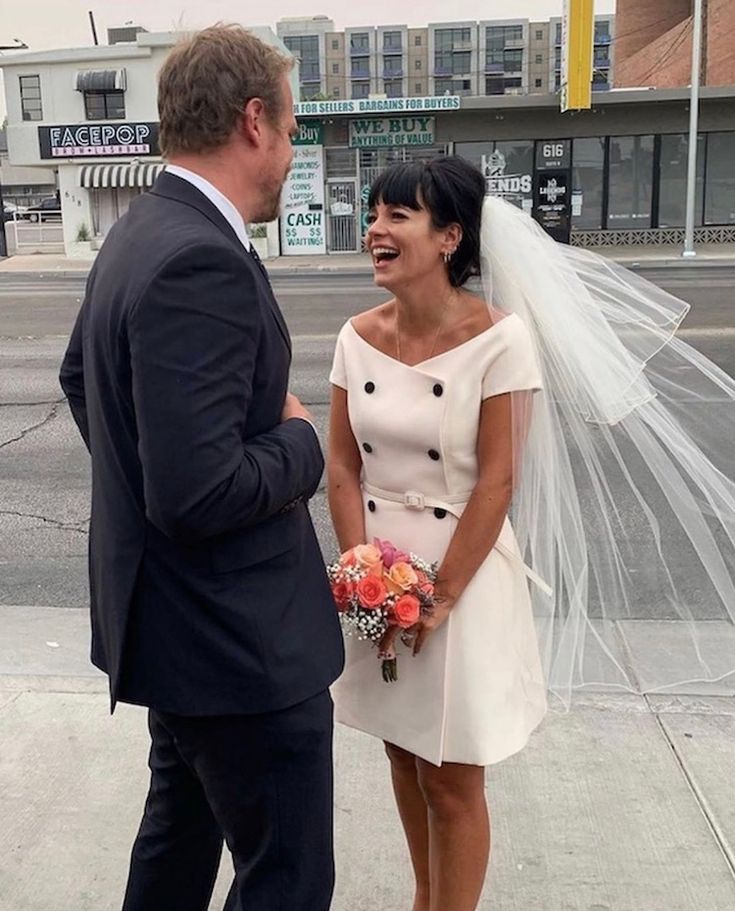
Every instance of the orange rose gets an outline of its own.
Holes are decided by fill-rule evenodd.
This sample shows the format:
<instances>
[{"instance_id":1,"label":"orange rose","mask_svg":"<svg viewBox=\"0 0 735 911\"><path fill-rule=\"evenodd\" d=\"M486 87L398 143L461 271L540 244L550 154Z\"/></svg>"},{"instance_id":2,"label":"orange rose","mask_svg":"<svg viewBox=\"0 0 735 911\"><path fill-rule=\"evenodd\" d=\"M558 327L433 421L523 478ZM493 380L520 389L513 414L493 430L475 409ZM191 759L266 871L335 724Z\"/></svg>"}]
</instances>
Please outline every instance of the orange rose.
<instances>
[{"instance_id":1,"label":"orange rose","mask_svg":"<svg viewBox=\"0 0 735 911\"><path fill-rule=\"evenodd\" d=\"M389 586L394 593L400 594L410 589L418 583L418 578L416 572L408 563L402 562L397 562L392 565L387 576Z\"/></svg>"},{"instance_id":2,"label":"orange rose","mask_svg":"<svg viewBox=\"0 0 735 911\"><path fill-rule=\"evenodd\" d=\"M382 581L374 576L367 576L361 580L357 585L357 595L361 605L367 609L373 609L381 606L387 595L387 589Z\"/></svg>"},{"instance_id":3,"label":"orange rose","mask_svg":"<svg viewBox=\"0 0 735 911\"><path fill-rule=\"evenodd\" d=\"M383 569L382 555L378 548L371 544L358 545L354 549L354 555L357 565L367 571L369 575L379 578L382 577Z\"/></svg>"},{"instance_id":4,"label":"orange rose","mask_svg":"<svg viewBox=\"0 0 735 911\"><path fill-rule=\"evenodd\" d=\"M402 628L407 629L416 623L420 616L420 605L418 599L412 595L403 595L395 604L393 610L397 625Z\"/></svg>"},{"instance_id":5,"label":"orange rose","mask_svg":"<svg viewBox=\"0 0 735 911\"><path fill-rule=\"evenodd\" d=\"M347 611L349 599L352 593L352 586L345 582L337 582L332 585L332 593L339 612Z\"/></svg>"}]
</instances>

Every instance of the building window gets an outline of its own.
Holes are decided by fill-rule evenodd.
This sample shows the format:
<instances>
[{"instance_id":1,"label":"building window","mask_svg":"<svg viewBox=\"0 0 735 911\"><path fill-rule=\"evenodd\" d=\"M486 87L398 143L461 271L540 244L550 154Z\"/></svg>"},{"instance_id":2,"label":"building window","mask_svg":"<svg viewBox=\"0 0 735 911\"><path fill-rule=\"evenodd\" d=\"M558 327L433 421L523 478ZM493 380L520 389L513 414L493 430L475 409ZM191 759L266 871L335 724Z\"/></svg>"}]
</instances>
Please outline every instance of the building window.
<instances>
[{"instance_id":1,"label":"building window","mask_svg":"<svg viewBox=\"0 0 735 911\"><path fill-rule=\"evenodd\" d=\"M340 91L339 87L334 87L332 93L334 98L339 98L340 96Z\"/></svg>"},{"instance_id":2,"label":"building window","mask_svg":"<svg viewBox=\"0 0 735 911\"><path fill-rule=\"evenodd\" d=\"M351 52L360 52L369 53L369 33L353 33L350 37L350 44Z\"/></svg>"},{"instance_id":3,"label":"building window","mask_svg":"<svg viewBox=\"0 0 735 911\"><path fill-rule=\"evenodd\" d=\"M540 78L536 78L535 81L535 87L540 89L543 85L543 80Z\"/></svg>"},{"instance_id":4,"label":"building window","mask_svg":"<svg viewBox=\"0 0 735 911\"><path fill-rule=\"evenodd\" d=\"M707 144L707 180L705 206L705 223L715 225L735 224L735 178L732 163L735 159L735 132L709 133Z\"/></svg>"},{"instance_id":5,"label":"building window","mask_svg":"<svg viewBox=\"0 0 735 911\"><path fill-rule=\"evenodd\" d=\"M338 75L340 71L340 64L336 63L332 65L332 73L336 75Z\"/></svg>"},{"instance_id":6,"label":"building window","mask_svg":"<svg viewBox=\"0 0 735 911\"><path fill-rule=\"evenodd\" d=\"M543 30L538 29L535 33L536 41L543 41L544 37L544 35Z\"/></svg>"},{"instance_id":7,"label":"building window","mask_svg":"<svg viewBox=\"0 0 735 911\"><path fill-rule=\"evenodd\" d=\"M422 46L422 37L421 35L418 35L414 36L414 44L417 48Z\"/></svg>"},{"instance_id":8,"label":"building window","mask_svg":"<svg viewBox=\"0 0 735 911\"><path fill-rule=\"evenodd\" d=\"M23 121L39 121L43 119L41 95L40 79L39 75L19 76L22 114Z\"/></svg>"},{"instance_id":9,"label":"building window","mask_svg":"<svg viewBox=\"0 0 735 911\"><path fill-rule=\"evenodd\" d=\"M610 137L610 144L608 229L651 228L652 203L654 138L650 135L626 137Z\"/></svg>"},{"instance_id":10,"label":"building window","mask_svg":"<svg viewBox=\"0 0 735 911\"><path fill-rule=\"evenodd\" d=\"M402 84L402 80L386 80L384 83L385 94L390 98L398 98L402 97L402 92L403 88Z\"/></svg>"},{"instance_id":11,"label":"building window","mask_svg":"<svg viewBox=\"0 0 735 911\"><path fill-rule=\"evenodd\" d=\"M421 70L422 68L422 60L420 59L416 59L415 62L415 70Z\"/></svg>"},{"instance_id":12,"label":"building window","mask_svg":"<svg viewBox=\"0 0 735 911\"><path fill-rule=\"evenodd\" d=\"M602 225L603 188L604 176L605 142L603 137L577 139L573 140L572 213L572 222L573 228L584 230L600 230Z\"/></svg>"},{"instance_id":13,"label":"building window","mask_svg":"<svg viewBox=\"0 0 735 911\"><path fill-rule=\"evenodd\" d=\"M288 49L299 61L300 84L320 82L319 41L318 35L312 36L287 36L283 38Z\"/></svg>"},{"instance_id":14,"label":"building window","mask_svg":"<svg viewBox=\"0 0 735 911\"><path fill-rule=\"evenodd\" d=\"M610 21L595 21L594 36L594 40L595 44L609 44L611 39L610 26Z\"/></svg>"},{"instance_id":15,"label":"building window","mask_svg":"<svg viewBox=\"0 0 735 911\"><path fill-rule=\"evenodd\" d=\"M369 61L369 57L360 57L358 58L353 58L351 62L351 74L352 78L360 79L361 78L368 79L370 76Z\"/></svg>"},{"instance_id":16,"label":"building window","mask_svg":"<svg viewBox=\"0 0 735 911\"><path fill-rule=\"evenodd\" d=\"M661 135L659 191L659 206L658 227L681 227L685 225L688 158L688 134L683 134ZM704 182L704 166L705 137L700 134L698 143L697 180L696 224L701 227L702 221Z\"/></svg>"},{"instance_id":17,"label":"building window","mask_svg":"<svg viewBox=\"0 0 735 911\"><path fill-rule=\"evenodd\" d=\"M543 64L543 55L539 54L535 55L535 62L538 66L538 64Z\"/></svg>"},{"instance_id":18,"label":"building window","mask_svg":"<svg viewBox=\"0 0 735 911\"><path fill-rule=\"evenodd\" d=\"M437 51L451 51L455 49L464 49L470 45L471 41L471 29L467 28L451 28L447 29L437 29L435 32L435 47Z\"/></svg>"},{"instance_id":19,"label":"building window","mask_svg":"<svg viewBox=\"0 0 735 911\"><path fill-rule=\"evenodd\" d=\"M389 76L402 75L403 70L401 57L388 56L384 58L383 64L384 70L384 75Z\"/></svg>"},{"instance_id":20,"label":"building window","mask_svg":"<svg viewBox=\"0 0 735 911\"><path fill-rule=\"evenodd\" d=\"M415 84L415 92L418 96L419 95L423 94L423 88L422 83L418 82L416 83Z\"/></svg>"},{"instance_id":21,"label":"building window","mask_svg":"<svg viewBox=\"0 0 735 911\"><path fill-rule=\"evenodd\" d=\"M455 143L455 153L469 161L477 167L485 170L486 178L489 178L488 191L497 193L515 205L529 211L532 204L532 191L534 167L534 142L529 140L517 141L472 141Z\"/></svg>"},{"instance_id":22,"label":"building window","mask_svg":"<svg viewBox=\"0 0 735 911\"><path fill-rule=\"evenodd\" d=\"M402 35L400 31L387 31L383 33L383 45L384 51L402 51Z\"/></svg>"},{"instance_id":23,"label":"building window","mask_svg":"<svg viewBox=\"0 0 735 911\"><path fill-rule=\"evenodd\" d=\"M125 103L125 94L121 91L88 91L83 93L84 97L86 120L125 119L126 114Z\"/></svg>"},{"instance_id":24,"label":"building window","mask_svg":"<svg viewBox=\"0 0 735 911\"><path fill-rule=\"evenodd\" d=\"M510 90L515 91L522 88L522 77L491 76L486 76L486 95L503 95Z\"/></svg>"},{"instance_id":25,"label":"building window","mask_svg":"<svg viewBox=\"0 0 735 911\"><path fill-rule=\"evenodd\" d=\"M339 50L339 40L332 40L332 49L335 50Z\"/></svg>"},{"instance_id":26,"label":"building window","mask_svg":"<svg viewBox=\"0 0 735 911\"><path fill-rule=\"evenodd\" d=\"M352 98L357 99L363 99L368 97L370 87L368 82L352 82Z\"/></svg>"},{"instance_id":27,"label":"building window","mask_svg":"<svg viewBox=\"0 0 735 911\"><path fill-rule=\"evenodd\" d=\"M471 94L471 79L460 80L452 79L435 79L435 93L438 95L456 95L467 96Z\"/></svg>"}]
</instances>

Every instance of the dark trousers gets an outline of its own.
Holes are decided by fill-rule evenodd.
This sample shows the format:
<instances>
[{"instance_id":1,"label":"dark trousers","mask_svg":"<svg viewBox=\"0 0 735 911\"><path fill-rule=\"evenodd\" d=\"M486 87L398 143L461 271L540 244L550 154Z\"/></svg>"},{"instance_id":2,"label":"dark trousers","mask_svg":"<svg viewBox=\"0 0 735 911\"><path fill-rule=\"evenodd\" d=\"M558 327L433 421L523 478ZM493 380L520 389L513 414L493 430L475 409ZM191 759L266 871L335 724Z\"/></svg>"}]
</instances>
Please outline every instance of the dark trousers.
<instances>
[{"instance_id":1,"label":"dark trousers","mask_svg":"<svg viewBox=\"0 0 735 911\"><path fill-rule=\"evenodd\" d=\"M149 711L151 784L139 833L134 844L123 911L207 911L215 882L224 838L233 858L235 876L225 906L225 911L328 911L334 886L332 745L333 717L331 697L327 690L299 705L268 714L206 717L187 717Z\"/></svg>"}]
</instances>

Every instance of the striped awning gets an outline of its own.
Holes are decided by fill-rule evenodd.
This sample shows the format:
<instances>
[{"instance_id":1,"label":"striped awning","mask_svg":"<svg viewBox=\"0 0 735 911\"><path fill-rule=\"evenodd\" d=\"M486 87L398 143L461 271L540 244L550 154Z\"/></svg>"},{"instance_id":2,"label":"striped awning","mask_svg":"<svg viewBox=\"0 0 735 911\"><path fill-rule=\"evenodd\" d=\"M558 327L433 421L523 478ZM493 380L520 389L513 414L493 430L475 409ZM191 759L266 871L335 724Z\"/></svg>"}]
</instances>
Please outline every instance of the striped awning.
<instances>
[{"instance_id":1,"label":"striped awning","mask_svg":"<svg viewBox=\"0 0 735 911\"><path fill-rule=\"evenodd\" d=\"M107 69L105 70L88 70L76 72L74 78L74 86L76 90L81 92L94 91L125 91L127 87L126 69Z\"/></svg>"},{"instance_id":2,"label":"striped awning","mask_svg":"<svg viewBox=\"0 0 735 911\"><path fill-rule=\"evenodd\" d=\"M165 164L160 163L98 164L81 166L79 173L79 186L85 188L118 188L151 187L155 181L156 177L163 171Z\"/></svg>"}]
</instances>

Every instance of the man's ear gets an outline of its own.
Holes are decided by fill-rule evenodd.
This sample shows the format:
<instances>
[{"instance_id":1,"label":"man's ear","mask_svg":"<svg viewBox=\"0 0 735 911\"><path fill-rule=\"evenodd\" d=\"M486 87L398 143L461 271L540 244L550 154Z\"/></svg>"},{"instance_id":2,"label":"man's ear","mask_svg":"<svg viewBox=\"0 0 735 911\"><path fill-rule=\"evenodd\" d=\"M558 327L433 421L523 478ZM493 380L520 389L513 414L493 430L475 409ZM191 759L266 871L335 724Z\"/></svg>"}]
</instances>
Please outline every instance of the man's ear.
<instances>
[{"instance_id":1,"label":"man's ear","mask_svg":"<svg viewBox=\"0 0 735 911\"><path fill-rule=\"evenodd\" d=\"M239 130L248 143L255 146L260 146L263 139L263 133L262 128L265 115L265 107L262 99L256 97L248 100L244 108L239 123Z\"/></svg>"}]
</instances>

